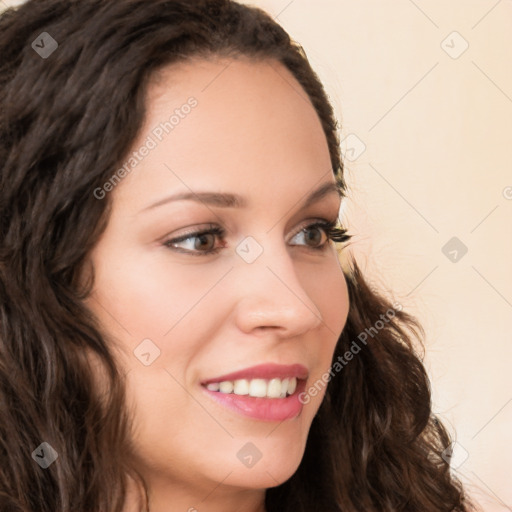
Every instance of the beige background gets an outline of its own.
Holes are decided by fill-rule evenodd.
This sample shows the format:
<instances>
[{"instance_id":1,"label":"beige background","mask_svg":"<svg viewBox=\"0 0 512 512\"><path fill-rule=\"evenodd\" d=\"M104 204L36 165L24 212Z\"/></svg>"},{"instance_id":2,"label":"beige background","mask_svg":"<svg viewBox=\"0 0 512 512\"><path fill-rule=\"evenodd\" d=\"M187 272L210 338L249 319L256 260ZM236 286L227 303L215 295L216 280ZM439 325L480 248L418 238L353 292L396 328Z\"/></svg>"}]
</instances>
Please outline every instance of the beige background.
<instances>
[{"instance_id":1,"label":"beige background","mask_svg":"<svg viewBox=\"0 0 512 512\"><path fill-rule=\"evenodd\" d=\"M341 122L341 138L349 137L345 143L347 178L352 194L341 215L354 237L351 249L372 279L423 321L427 335L426 365L432 380L434 409L457 437L453 468L485 511L512 510L512 337L509 330L512 322L512 72L512 0L396 0L388 3L381 0L258 0L251 3L268 10L303 47L324 83ZM447 248L448 258L441 249L454 236L468 248L466 255ZM0 7L21 2L0 0Z\"/></svg>"}]
</instances>

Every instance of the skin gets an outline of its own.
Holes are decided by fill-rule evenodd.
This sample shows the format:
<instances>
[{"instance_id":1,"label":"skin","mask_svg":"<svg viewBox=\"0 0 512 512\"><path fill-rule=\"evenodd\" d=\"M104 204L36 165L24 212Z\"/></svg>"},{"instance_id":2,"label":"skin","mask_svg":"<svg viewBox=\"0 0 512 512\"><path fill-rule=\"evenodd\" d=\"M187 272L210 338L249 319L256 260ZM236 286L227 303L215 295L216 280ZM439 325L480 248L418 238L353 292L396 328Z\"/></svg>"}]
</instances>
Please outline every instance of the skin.
<instances>
[{"instance_id":1,"label":"skin","mask_svg":"<svg viewBox=\"0 0 512 512\"><path fill-rule=\"evenodd\" d=\"M310 425L323 399L325 387L305 406L298 417L278 423L247 418L216 403L202 389L200 381L262 363L303 364L309 369L308 387L329 370L335 344L345 324L349 306L346 282L333 241L322 252L311 249L327 240L321 229L313 228L308 232L320 239L309 241L300 231L317 220L336 220L341 203L337 192L304 209L299 207L305 196L323 183L334 182L327 143L315 110L298 83L281 64L271 61L203 59L166 68L148 87L147 117L133 149L139 149L153 129L192 95L199 104L110 192L113 207L107 228L89 257L95 269L95 283L88 305L117 349L119 363L126 370L128 406L133 416L133 443L137 456L137 467L149 484L151 511L264 512L265 489L284 483L295 472L303 456ZM249 202L245 208L207 206L199 201L176 201L145 209L169 195L190 190L238 193ZM210 224L226 228L226 237L193 238L178 244L181 249L199 252L220 246L219 254L198 256L180 253L163 243L193 230L208 228ZM236 246L249 235L264 249L261 255L250 264L236 253ZM144 338L157 345L161 354L147 367L132 353ZM236 453L250 441L263 455L251 469L240 462Z\"/></svg>"}]
</instances>

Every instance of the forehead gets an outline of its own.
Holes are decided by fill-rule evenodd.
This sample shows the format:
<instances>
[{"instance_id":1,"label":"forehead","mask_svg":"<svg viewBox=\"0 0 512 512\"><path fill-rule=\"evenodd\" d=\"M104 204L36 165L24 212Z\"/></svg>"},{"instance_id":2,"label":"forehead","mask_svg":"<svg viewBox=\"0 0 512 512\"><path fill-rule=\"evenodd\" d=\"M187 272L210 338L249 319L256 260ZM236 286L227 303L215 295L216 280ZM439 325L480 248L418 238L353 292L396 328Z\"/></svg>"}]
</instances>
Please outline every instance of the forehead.
<instances>
[{"instance_id":1,"label":"forehead","mask_svg":"<svg viewBox=\"0 0 512 512\"><path fill-rule=\"evenodd\" d=\"M158 194L165 191L180 191L210 188L220 190L233 189L274 194L277 201L284 186L300 195L320 182L328 180L332 172L327 142L318 117L307 95L293 76L283 65L273 60L219 59L199 60L171 65L163 69L149 84L146 99L146 116L138 138L132 149L136 150L146 145L152 148L124 181L136 186L139 194Z\"/></svg>"}]
</instances>

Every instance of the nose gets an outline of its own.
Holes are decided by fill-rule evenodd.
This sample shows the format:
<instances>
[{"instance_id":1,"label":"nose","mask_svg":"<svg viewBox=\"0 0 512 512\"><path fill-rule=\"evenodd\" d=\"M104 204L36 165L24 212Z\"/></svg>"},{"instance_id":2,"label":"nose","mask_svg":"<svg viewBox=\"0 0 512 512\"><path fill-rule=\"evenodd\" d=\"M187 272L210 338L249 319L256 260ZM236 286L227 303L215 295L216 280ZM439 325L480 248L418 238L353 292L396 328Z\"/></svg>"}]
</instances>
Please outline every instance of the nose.
<instances>
[{"instance_id":1,"label":"nose","mask_svg":"<svg viewBox=\"0 0 512 512\"><path fill-rule=\"evenodd\" d=\"M302 284L292 257L282 243L271 246L270 242L264 245L262 254L252 263L248 263L241 258L237 261L234 278L241 284L238 288L240 292L235 310L236 321L239 328L246 333L271 328L280 336L284 338L295 337L317 328L324 323L320 312Z\"/></svg>"}]
</instances>

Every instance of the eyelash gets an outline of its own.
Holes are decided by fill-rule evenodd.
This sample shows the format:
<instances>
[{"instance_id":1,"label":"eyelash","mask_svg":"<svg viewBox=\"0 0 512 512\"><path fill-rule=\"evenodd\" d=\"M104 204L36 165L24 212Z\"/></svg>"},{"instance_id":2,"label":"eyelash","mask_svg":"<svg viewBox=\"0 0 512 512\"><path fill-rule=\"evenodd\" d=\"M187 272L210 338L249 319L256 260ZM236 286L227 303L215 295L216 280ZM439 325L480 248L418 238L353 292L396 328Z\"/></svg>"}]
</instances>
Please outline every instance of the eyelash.
<instances>
[{"instance_id":1,"label":"eyelash","mask_svg":"<svg viewBox=\"0 0 512 512\"><path fill-rule=\"evenodd\" d=\"M327 239L323 244L317 247L311 247L305 246L307 249L315 251L322 251L327 249L330 239L336 243L342 243L347 241L352 237L345 228L336 227L337 219L333 221L320 221L307 225L296 233L294 237L303 231L315 228L320 228L325 232ZM163 242L163 245L177 252L188 254L195 256L201 256L217 254L223 247L202 251L195 251L179 249L171 246L173 244L185 241L191 238L194 238L209 234L224 238L226 232L224 228L213 225L210 229L187 233L180 237Z\"/></svg>"}]
</instances>

